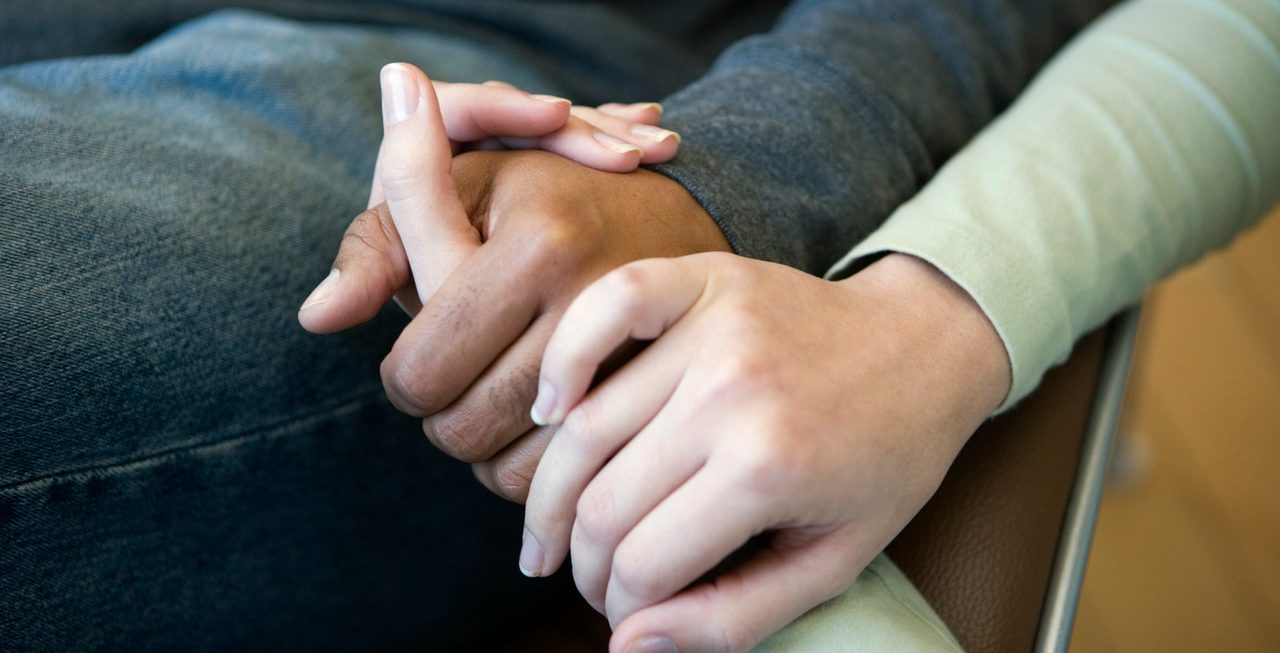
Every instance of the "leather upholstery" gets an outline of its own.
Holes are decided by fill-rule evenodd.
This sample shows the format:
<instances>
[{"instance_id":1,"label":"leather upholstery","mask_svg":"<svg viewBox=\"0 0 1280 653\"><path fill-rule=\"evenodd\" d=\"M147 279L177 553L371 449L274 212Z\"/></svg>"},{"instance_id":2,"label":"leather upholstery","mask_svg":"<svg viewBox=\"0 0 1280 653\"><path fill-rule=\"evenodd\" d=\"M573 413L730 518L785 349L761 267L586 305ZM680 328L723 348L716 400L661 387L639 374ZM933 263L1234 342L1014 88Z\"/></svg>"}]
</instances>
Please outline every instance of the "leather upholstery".
<instances>
[{"instance_id":1,"label":"leather upholstery","mask_svg":"<svg viewBox=\"0 0 1280 653\"><path fill-rule=\"evenodd\" d=\"M1027 652L1033 648L1060 535L1103 358L1105 334L1098 331L1081 342L1065 365L1050 372L1041 387L1013 410L989 422L976 433L962 451L938 492L888 549L890 557L915 584L967 651L988 653Z\"/></svg>"}]
</instances>

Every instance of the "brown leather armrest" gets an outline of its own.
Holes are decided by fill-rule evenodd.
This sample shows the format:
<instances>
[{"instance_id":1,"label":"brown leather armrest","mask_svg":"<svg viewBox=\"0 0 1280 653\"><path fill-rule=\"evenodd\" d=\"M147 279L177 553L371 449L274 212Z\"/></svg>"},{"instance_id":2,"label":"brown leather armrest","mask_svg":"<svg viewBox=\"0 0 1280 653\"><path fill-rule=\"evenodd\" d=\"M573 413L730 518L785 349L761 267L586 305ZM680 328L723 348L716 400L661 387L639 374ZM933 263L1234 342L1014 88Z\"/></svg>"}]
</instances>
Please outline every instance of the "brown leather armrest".
<instances>
[{"instance_id":1,"label":"brown leather armrest","mask_svg":"<svg viewBox=\"0 0 1280 653\"><path fill-rule=\"evenodd\" d=\"M968 651L1025 653L1033 648L1054 562L1054 557L1074 479L1103 359L1105 334L1099 330L1081 342L1065 365L1050 372L1039 389L1015 409L987 423L972 437L955 462L938 492L888 549L889 555L915 584Z\"/></svg>"}]
</instances>

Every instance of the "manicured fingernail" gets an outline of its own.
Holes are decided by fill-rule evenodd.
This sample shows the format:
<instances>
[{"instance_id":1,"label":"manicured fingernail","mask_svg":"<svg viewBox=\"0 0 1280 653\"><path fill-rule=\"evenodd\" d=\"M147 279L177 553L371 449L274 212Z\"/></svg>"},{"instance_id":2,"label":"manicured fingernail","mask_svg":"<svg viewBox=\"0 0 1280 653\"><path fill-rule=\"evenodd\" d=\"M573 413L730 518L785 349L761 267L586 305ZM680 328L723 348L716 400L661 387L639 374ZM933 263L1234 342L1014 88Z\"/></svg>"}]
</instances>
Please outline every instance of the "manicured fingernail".
<instances>
[{"instance_id":1,"label":"manicured fingernail","mask_svg":"<svg viewBox=\"0 0 1280 653\"><path fill-rule=\"evenodd\" d=\"M673 137L677 143L681 143L681 137L677 132L644 124L634 124L630 130L633 135L653 141L659 142Z\"/></svg>"},{"instance_id":2,"label":"manicured fingernail","mask_svg":"<svg viewBox=\"0 0 1280 653\"><path fill-rule=\"evenodd\" d=\"M340 276L340 272L337 268L333 268L329 274L313 291L304 302L300 310L304 311L313 306L324 303L329 297L337 286L337 282Z\"/></svg>"},{"instance_id":3,"label":"manicured fingernail","mask_svg":"<svg viewBox=\"0 0 1280 653\"><path fill-rule=\"evenodd\" d=\"M635 642L626 649L624 653L678 653L677 649L674 643L670 638L663 636L650 636Z\"/></svg>"},{"instance_id":4,"label":"manicured fingernail","mask_svg":"<svg viewBox=\"0 0 1280 653\"><path fill-rule=\"evenodd\" d=\"M632 152L639 153L643 153L640 148L615 137L604 132L597 131L592 134L596 140L606 147L620 154L627 154Z\"/></svg>"},{"instance_id":5,"label":"manicured fingernail","mask_svg":"<svg viewBox=\"0 0 1280 653\"><path fill-rule=\"evenodd\" d=\"M549 424L554 416L552 413L556 408L557 393L553 385L542 379L539 383L538 392L530 412L531 419L536 425L543 426Z\"/></svg>"},{"instance_id":6,"label":"manicured fingernail","mask_svg":"<svg viewBox=\"0 0 1280 653\"><path fill-rule=\"evenodd\" d=\"M653 108L660 115L664 112L664 107L660 103L652 102L646 102L642 103L636 103L631 106L638 108Z\"/></svg>"},{"instance_id":7,"label":"manicured fingernail","mask_svg":"<svg viewBox=\"0 0 1280 653\"><path fill-rule=\"evenodd\" d=\"M519 567L522 573L527 577L533 578L541 575L543 563L543 551L537 540L526 528L523 534L523 541L519 561Z\"/></svg>"},{"instance_id":8,"label":"manicured fingernail","mask_svg":"<svg viewBox=\"0 0 1280 653\"><path fill-rule=\"evenodd\" d=\"M392 125L396 124L407 118L416 111L419 99L418 85L411 72L401 64L390 64L383 67L380 75L382 91L382 106L385 125Z\"/></svg>"},{"instance_id":9,"label":"manicured fingernail","mask_svg":"<svg viewBox=\"0 0 1280 653\"><path fill-rule=\"evenodd\" d=\"M556 96L548 95L537 94L529 96L534 99L553 104L558 104L571 105L570 100Z\"/></svg>"}]
</instances>

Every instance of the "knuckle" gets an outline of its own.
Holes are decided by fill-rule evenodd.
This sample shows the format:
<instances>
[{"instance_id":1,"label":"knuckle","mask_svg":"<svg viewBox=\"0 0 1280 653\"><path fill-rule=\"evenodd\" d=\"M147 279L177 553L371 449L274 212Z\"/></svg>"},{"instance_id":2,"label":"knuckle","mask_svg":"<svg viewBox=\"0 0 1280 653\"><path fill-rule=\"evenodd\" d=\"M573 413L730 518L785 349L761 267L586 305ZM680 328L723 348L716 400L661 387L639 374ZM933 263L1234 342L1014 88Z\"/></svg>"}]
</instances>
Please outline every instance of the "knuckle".
<instances>
[{"instance_id":1,"label":"knuckle","mask_svg":"<svg viewBox=\"0 0 1280 653\"><path fill-rule=\"evenodd\" d=\"M544 490L536 494L532 490L526 495L525 508L525 526L538 537L539 541L544 541L541 534L553 532L558 533L562 531L562 524L557 507L559 497ZM531 489L533 479L531 474L530 479Z\"/></svg>"},{"instance_id":2,"label":"knuckle","mask_svg":"<svg viewBox=\"0 0 1280 653\"><path fill-rule=\"evenodd\" d=\"M547 212L538 212L529 218L527 226L528 231L526 243L527 265L538 270L551 270L555 269L574 270L581 267L594 251L596 239L593 235L592 221L585 216L566 212L555 214Z\"/></svg>"},{"instance_id":3,"label":"knuckle","mask_svg":"<svg viewBox=\"0 0 1280 653\"><path fill-rule=\"evenodd\" d=\"M743 581L720 577L694 591L696 598L702 604L702 611L711 615L706 624L707 631L711 636L708 650L720 653L744 653L764 638L767 633L761 632L760 625L747 618L739 610L728 609L723 605L725 595L739 590Z\"/></svg>"},{"instance_id":4,"label":"knuckle","mask_svg":"<svg viewBox=\"0 0 1280 653\"><path fill-rule=\"evenodd\" d=\"M367 252L384 256L390 252L393 235L392 228L389 223L389 213L384 223L385 204L368 209L358 214L344 233L340 248L350 253Z\"/></svg>"},{"instance_id":5,"label":"knuckle","mask_svg":"<svg viewBox=\"0 0 1280 653\"><path fill-rule=\"evenodd\" d=\"M766 355L757 349L744 346L740 351L727 359L725 373L752 386L767 382L771 377L772 366Z\"/></svg>"},{"instance_id":6,"label":"knuckle","mask_svg":"<svg viewBox=\"0 0 1280 653\"><path fill-rule=\"evenodd\" d=\"M493 460L476 463L470 465L473 476L478 481L487 489L496 494L500 494L495 479L495 470L497 465Z\"/></svg>"},{"instance_id":7,"label":"knuckle","mask_svg":"<svg viewBox=\"0 0 1280 653\"><path fill-rule=\"evenodd\" d=\"M616 588L629 598L646 605L664 599L661 579L663 575L653 568L651 556L637 547L628 547L624 545L619 547L613 558L612 582Z\"/></svg>"},{"instance_id":8,"label":"knuckle","mask_svg":"<svg viewBox=\"0 0 1280 653\"><path fill-rule=\"evenodd\" d=\"M743 345L752 346L766 331L768 327L764 307L742 299L734 298L722 302L718 307L717 320L726 327L726 337Z\"/></svg>"},{"instance_id":9,"label":"knuckle","mask_svg":"<svg viewBox=\"0 0 1280 653\"><path fill-rule=\"evenodd\" d=\"M610 290L616 293L630 295L638 295L643 288L647 275L643 261L639 262L633 262L613 270L609 275Z\"/></svg>"},{"instance_id":10,"label":"knuckle","mask_svg":"<svg viewBox=\"0 0 1280 653\"><path fill-rule=\"evenodd\" d=\"M605 590L598 582L593 572L588 571L589 565L583 563L580 553L576 550L571 550L571 570L575 586L581 595L596 611L601 613L605 613L604 594Z\"/></svg>"},{"instance_id":11,"label":"knuckle","mask_svg":"<svg viewBox=\"0 0 1280 653\"><path fill-rule=\"evenodd\" d=\"M607 280L603 285L602 291L615 305L615 311L626 317L635 317L643 311L643 298L647 275L643 266L632 263L616 269L608 274Z\"/></svg>"},{"instance_id":12,"label":"knuckle","mask_svg":"<svg viewBox=\"0 0 1280 653\"><path fill-rule=\"evenodd\" d=\"M573 516L569 511L569 507L564 505L563 495L552 496L544 493L540 496L530 493L526 505L526 526L539 537L539 541L548 541L541 538L542 534L550 534L554 537L568 535L572 527Z\"/></svg>"},{"instance_id":13,"label":"knuckle","mask_svg":"<svg viewBox=\"0 0 1280 653\"><path fill-rule=\"evenodd\" d=\"M753 399L770 397L778 384L776 376L777 368L770 359L762 350L747 345L737 348L720 358L710 384L711 399L717 403L740 405Z\"/></svg>"},{"instance_id":14,"label":"knuckle","mask_svg":"<svg viewBox=\"0 0 1280 653\"><path fill-rule=\"evenodd\" d=\"M725 615L717 620L715 629L718 636L720 646L717 650L724 653L745 653L761 638L754 633L754 628L746 623L741 619L733 615Z\"/></svg>"},{"instance_id":15,"label":"knuckle","mask_svg":"<svg viewBox=\"0 0 1280 653\"><path fill-rule=\"evenodd\" d=\"M528 248L535 261L542 262L553 261L569 253L577 247L573 226L568 221L539 212L531 221L530 226L532 232L529 236Z\"/></svg>"},{"instance_id":16,"label":"knuckle","mask_svg":"<svg viewBox=\"0 0 1280 653\"><path fill-rule=\"evenodd\" d=\"M388 149L379 172L384 194L389 200L396 201L411 198L422 177L422 168L423 162L409 151L393 147Z\"/></svg>"},{"instance_id":17,"label":"knuckle","mask_svg":"<svg viewBox=\"0 0 1280 653\"><path fill-rule=\"evenodd\" d=\"M581 403L574 407L565 418L556 434L557 438L565 441L565 445L587 457L594 458L599 449L600 439L592 435L598 432L599 417L595 403L589 400Z\"/></svg>"},{"instance_id":18,"label":"knuckle","mask_svg":"<svg viewBox=\"0 0 1280 653\"><path fill-rule=\"evenodd\" d=\"M719 251L707 251L690 255L688 259L701 259L708 268L714 269L716 278L722 283L726 284L731 288L739 290L758 288L762 280L760 274L760 261L746 258L729 252Z\"/></svg>"},{"instance_id":19,"label":"knuckle","mask_svg":"<svg viewBox=\"0 0 1280 653\"><path fill-rule=\"evenodd\" d=\"M384 360L380 367L380 373L384 389L391 402L401 411L413 416L422 416L432 412L429 402L425 400L429 391L428 382L414 366L396 362L389 358Z\"/></svg>"},{"instance_id":20,"label":"knuckle","mask_svg":"<svg viewBox=\"0 0 1280 653\"><path fill-rule=\"evenodd\" d=\"M462 461L474 463L486 460L492 452L491 438L483 427L484 421L474 417L471 411L461 408L432 415L424 419L424 429L429 429L429 435L438 448L450 456Z\"/></svg>"},{"instance_id":21,"label":"knuckle","mask_svg":"<svg viewBox=\"0 0 1280 653\"><path fill-rule=\"evenodd\" d=\"M703 259L720 273L736 274L741 271L749 269L744 263L743 257L729 252L715 251L701 252L691 255L691 258L695 257Z\"/></svg>"},{"instance_id":22,"label":"knuckle","mask_svg":"<svg viewBox=\"0 0 1280 653\"><path fill-rule=\"evenodd\" d=\"M618 539L617 529L613 517L616 513L613 496L609 491L589 486L579 498L576 507L576 525L583 539L600 546L611 547Z\"/></svg>"},{"instance_id":23,"label":"knuckle","mask_svg":"<svg viewBox=\"0 0 1280 653\"><path fill-rule=\"evenodd\" d=\"M427 419L434 433L437 446L453 457L470 462L482 461L492 456L530 427L529 412L537 382L536 363L522 365L498 382L466 393L450 405Z\"/></svg>"},{"instance_id":24,"label":"knuckle","mask_svg":"<svg viewBox=\"0 0 1280 653\"><path fill-rule=\"evenodd\" d=\"M779 436L779 432L763 425L753 434L743 439L732 455L734 472L738 481L737 485L753 496L758 497L766 497L773 496L779 488L785 486L791 477L791 471L801 466L796 460L800 457L793 449L782 444L784 439Z\"/></svg>"},{"instance_id":25,"label":"knuckle","mask_svg":"<svg viewBox=\"0 0 1280 653\"><path fill-rule=\"evenodd\" d=\"M517 502L523 502L527 500L529 491L532 481L533 471L528 464L513 461L498 464L494 471L494 491L506 499Z\"/></svg>"},{"instance_id":26,"label":"knuckle","mask_svg":"<svg viewBox=\"0 0 1280 653\"><path fill-rule=\"evenodd\" d=\"M484 392L487 414L476 416L494 424L504 424L519 425L522 431L531 425L529 414L537 389L539 377L539 361L535 358L520 361L509 373L505 374L500 382L491 384L488 389Z\"/></svg>"}]
</instances>

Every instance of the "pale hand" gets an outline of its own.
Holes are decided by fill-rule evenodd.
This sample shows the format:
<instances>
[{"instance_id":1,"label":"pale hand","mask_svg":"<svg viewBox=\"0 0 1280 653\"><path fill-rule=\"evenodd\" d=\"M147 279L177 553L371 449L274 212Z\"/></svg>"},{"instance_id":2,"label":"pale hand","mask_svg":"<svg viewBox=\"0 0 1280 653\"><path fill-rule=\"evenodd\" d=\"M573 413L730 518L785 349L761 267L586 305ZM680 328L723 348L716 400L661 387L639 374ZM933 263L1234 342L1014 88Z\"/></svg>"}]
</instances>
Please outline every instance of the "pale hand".
<instances>
[{"instance_id":1,"label":"pale hand","mask_svg":"<svg viewBox=\"0 0 1280 653\"><path fill-rule=\"evenodd\" d=\"M743 651L817 604L845 590L934 492L964 441L1001 401L1009 386L1009 362L994 329L969 295L928 264L906 255L889 255L844 282L828 282L785 267L723 254L703 254L638 262L613 271L586 289L567 310L546 349L535 410L538 421L561 425L537 468L528 500L521 568L531 575L550 575L571 553L578 590L615 626L610 651L657 651L670 642L682 651ZM624 341L656 339L645 351L594 389L589 389L599 363ZM694 583L733 552L760 535L760 549L709 583Z\"/></svg>"}]
</instances>

